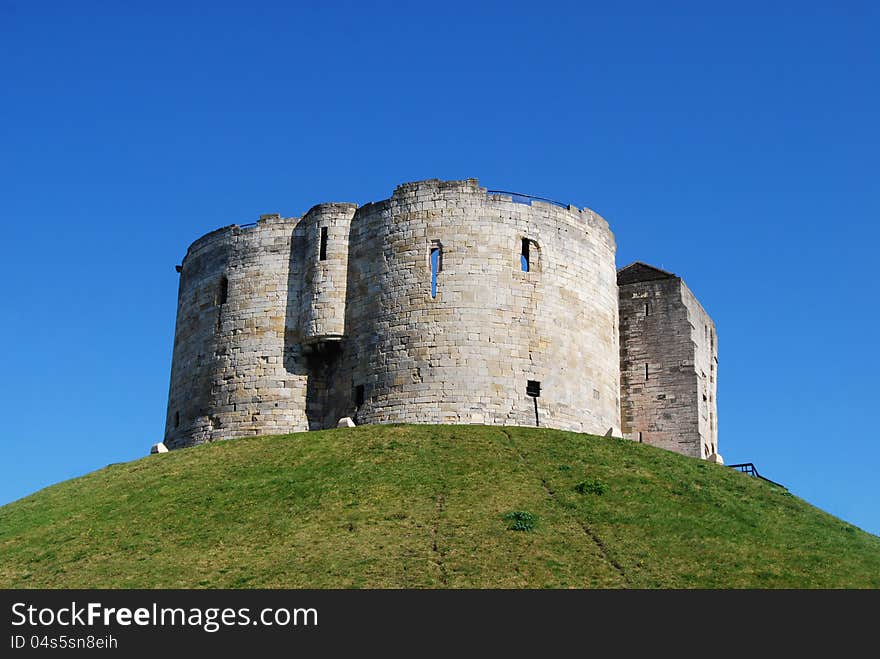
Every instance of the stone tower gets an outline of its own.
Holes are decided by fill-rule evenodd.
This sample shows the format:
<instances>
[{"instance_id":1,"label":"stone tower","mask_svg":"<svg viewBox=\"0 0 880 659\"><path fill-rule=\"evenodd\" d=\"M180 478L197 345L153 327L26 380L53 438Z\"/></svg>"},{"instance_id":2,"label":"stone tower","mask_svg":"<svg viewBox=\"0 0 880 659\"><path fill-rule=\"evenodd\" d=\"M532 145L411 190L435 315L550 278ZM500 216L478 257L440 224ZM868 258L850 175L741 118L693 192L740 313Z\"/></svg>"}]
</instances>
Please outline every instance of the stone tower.
<instances>
[{"instance_id":1,"label":"stone tower","mask_svg":"<svg viewBox=\"0 0 880 659\"><path fill-rule=\"evenodd\" d=\"M605 220L595 212L522 195L487 191L474 179L447 181L430 180L400 185L389 199L361 206L345 203L318 204L299 219L264 214L255 225L231 226L207 234L191 245L182 263L165 441L170 449L245 435L283 433L333 427L339 418L350 415L358 424L402 422L541 426L597 434L621 434L621 407L635 422L634 409L641 404L621 382L621 354L635 349L620 345L618 322L632 322L618 293L614 238ZM669 448L699 456L699 450L667 442ZM680 427L689 426L682 411Z\"/></svg>"},{"instance_id":2,"label":"stone tower","mask_svg":"<svg viewBox=\"0 0 880 659\"><path fill-rule=\"evenodd\" d=\"M708 458L717 454L717 342L715 324L680 277L639 261L619 270L617 279L620 299L621 402L622 428L625 437L696 457Z\"/></svg>"},{"instance_id":3,"label":"stone tower","mask_svg":"<svg viewBox=\"0 0 880 659\"><path fill-rule=\"evenodd\" d=\"M605 220L592 211L540 202L517 203L512 197L487 193L474 179L462 181L426 181L399 186L391 199L358 209L351 227L343 382L353 387L357 423L413 422L536 425L603 434L619 427L619 365L617 359L617 305L614 239ZM528 382L540 383L540 397L527 395ZM528 252L528 267L523 266L524 250Z\"/></svg>"}]
</instances>

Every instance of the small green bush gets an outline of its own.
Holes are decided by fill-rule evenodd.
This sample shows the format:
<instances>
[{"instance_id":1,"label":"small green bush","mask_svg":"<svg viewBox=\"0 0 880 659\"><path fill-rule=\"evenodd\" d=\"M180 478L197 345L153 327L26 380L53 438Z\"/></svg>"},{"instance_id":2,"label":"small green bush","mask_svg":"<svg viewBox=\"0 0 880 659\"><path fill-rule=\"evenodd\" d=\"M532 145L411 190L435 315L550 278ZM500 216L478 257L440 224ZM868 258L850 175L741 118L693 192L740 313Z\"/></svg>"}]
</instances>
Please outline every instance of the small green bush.
<instances>
[{"instance_id":1,"label":"small green bush","mask_svg":"<svg viewBox=\"0 0 880 659\"><path fill-rule=\"evenodd\" d=\"M601 481L593 479L589 479L578 483L574 488L579 494L592 494L601 495L607 491L607 485Z\"/></svg>"},{"instance_id":2,"label":"small green bush","mask_svg":"<svg viewBox=\"0 0 880 659\"><path fill-rule=\"evenodd\" d=\"M533 530L536 522L535 516L526 511L512 511L507 513L503 516L508 522L507 530L524 531L529 531Z\"/></svg>"}]
</instances>

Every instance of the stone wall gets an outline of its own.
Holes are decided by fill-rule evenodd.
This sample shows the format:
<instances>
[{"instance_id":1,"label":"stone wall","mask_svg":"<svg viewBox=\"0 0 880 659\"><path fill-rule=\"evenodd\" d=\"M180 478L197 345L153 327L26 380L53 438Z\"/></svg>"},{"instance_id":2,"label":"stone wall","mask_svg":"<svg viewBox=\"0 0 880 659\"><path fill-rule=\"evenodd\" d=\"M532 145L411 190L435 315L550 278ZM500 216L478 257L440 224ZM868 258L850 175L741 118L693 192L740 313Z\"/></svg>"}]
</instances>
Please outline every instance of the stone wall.
<instances>
[{"instance_id":1,"label":"stone wall","mask_svg":"<svg viewBox=\"0 0 880 659\"><path fill-rule=\"evenodd\" d=\"M619 380L615 244L606 222L594 212L540 202L516 203L509 197L490 195L473 179L464 181L425 181L399 186L390 200L364 206L355 214L351 230L344 366L341 413L346 404L359 423L413 422L535 425L602 434L619 427ZM431 250L441 250L435 298L431 296ZM535 399L525 394L529 379L542 383L536 418ZM521 267L522 240L529 241L530 269L524 273ZM355 411L358 386L363 386L364 404Z\"/></svg>"},{"instance_id":2,"label":"stone wall","mask_svg":"<svg viewBox=\"0 0 880 659\"><path fill-rule=\"evenodd\" d=\"M698 412L698 424L701 448L701 457L706 457L719 452L718 445L717 418L717 371L718 367L717 338L715 324L690 290L682 280L681 287L682 301L687 309L692 329L691 335L694 346L694 370L697 377L698 392L696 408Z\"/></svg>"},{"instance_id":3,"label":"stone wall","mask_svg":"<svg viewBox=\"0 0 880 659\"><path fill-rule=\"evenodd\" d=\"M307 345L317 342L341 340L344 334L349 232L351 221L357 207L355 204L327 203L313 207L302 219L298 227L298 235L302 235L302 307L300 317L302 341Z\"/></svg>"},{"instance_id":4,"label":"stone wall","mask_svg":"<svg viewBox=\"0 0 880 659\"><path fill-rule=\"evenodd\" d=\"M622 269L618 280L620 295L621 412L624 436L695 457L704 457L717 452L717 342L714 324L681 279L669 273L641 264Z\"/></svg>"},{"instance_id":5,"label":"stone wall","mask_svg":"<svg viewBox=\"0 0 880 659\"><path fill-rule=\"evenodd\" d=\"M300 314L300 273L295 266L302 258L292 258L293 234L299 218L262 217L254 228L232 226L213 232L195 242L189 249L181 267L177 317L165 438L166 445L170 448L247 435L306 430L307 371L297 330Z\"/></svg>"}]
</instances>

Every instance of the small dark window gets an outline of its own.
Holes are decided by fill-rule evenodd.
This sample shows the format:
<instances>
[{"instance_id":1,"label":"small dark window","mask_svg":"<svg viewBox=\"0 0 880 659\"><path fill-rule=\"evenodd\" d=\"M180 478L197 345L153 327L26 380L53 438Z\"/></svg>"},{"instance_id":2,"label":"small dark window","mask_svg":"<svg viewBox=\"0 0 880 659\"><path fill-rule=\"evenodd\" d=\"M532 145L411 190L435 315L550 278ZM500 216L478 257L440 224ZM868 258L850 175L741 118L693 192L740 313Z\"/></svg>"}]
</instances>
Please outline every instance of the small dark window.
<instances>
[{"instance_id":1,"label":"small dark window","mask_svg":"<svg viewBox=\"0 0 880 659\"><path fill-rule=\"evenodd\" d=\"M431 244L429 255L431 274L431 297L435 299L437 291L437 283L438 273L442 271L442 244L435 239Z\"/></svg>"},{"instance_id":2,"label":"small dark window","mask_svg":"<svg viewBox=\"0 0 880 659\"><path fill-rule=\"evenodd\" d=\"M180 415L179 411L175 412L174 421L174 428L178 428L180 424Z\"/></svg>"},{"instance_id":3,"label":"small dark window","mask_svg":"<svg viewBox=\"0 0 880 659\"><path fill-rule=\"evenodd\" d=\"M319 260L326 260L327 258L328 229L327 227L321 227L320 234Z\"/></svg>"},{"instance_id":4,"label":"small dark window","mask_svg":"<svg viewBox=\"0 0 880 659\"><path fill-rule=\"evenodd\" d=\"M540 396L541 386L539 381L528 380L527 383L526 393L528 396L536 398Z\"/></svg>"},{"instance_id":5,"label":"small dark window","mask_svg":"<svg viewBox=\"0 0 880 659\"><path fill-rule=\"evenodd\" d=\"M645 380L648 380L649 378L649 364L647 363L645 363L645 369L644 367L645 376Z\"/></svg>"},{"instance_id":6,"label":"small dark window","mask_svg":"<svg viewBox=\"0 0 880 659\"><path fill-rule=\"evenodd\" d=\"M522 272L538 272L540 269L540 262L539 260L540 252L538 243L534 240L523 237L521 240L520 264Z\"/></svg>"},{"instance_id":7,"label":"small dark window","mask_svg":"<svg viewBox=\"0 0 880 659\"><path fill-rule=\"evenodd\" d=\"M643 434L640 430L640 432L638 432L638 439L639 443L643 443Z\"/></svg>"},{"instance_id":8,"label":"small dark window","mask_svg":"<svg viewBox=\"0 0 880 659\"><path fill-rule=\"evenodd\" d=\"M226 303L228 299L228 277L223 276L220 281L219 289L218 294L218 304L222 305Z\"/></svg>"},{"instance_id":9,"label":"small dark window","mask_svg":"<svg viewBox=\"0 0 880 659\"><path fill-rule=\"evenodd\" d=\"M650 303L645 303L645 315L647 316L651 315L651 308Z\"/></svg>"},{"instance_id":10,"label":"small dark window","mask_svg":"<svg viewBox=\"0 0 880 659\"><path fill-rule=\"evenodd\" d=\"M365 399L365 390L364 385L357 385L355 388L355 407L359 408L364 405Z\"/></svg>"}]
</instances>

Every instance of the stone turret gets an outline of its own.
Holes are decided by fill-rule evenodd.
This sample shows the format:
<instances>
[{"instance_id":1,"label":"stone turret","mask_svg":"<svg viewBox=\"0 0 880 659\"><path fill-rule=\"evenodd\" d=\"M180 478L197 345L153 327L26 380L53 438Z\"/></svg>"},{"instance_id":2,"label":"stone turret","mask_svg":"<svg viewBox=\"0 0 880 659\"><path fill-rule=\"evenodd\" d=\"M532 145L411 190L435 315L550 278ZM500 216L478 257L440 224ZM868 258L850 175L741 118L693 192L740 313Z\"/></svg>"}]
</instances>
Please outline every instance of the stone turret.
<instances>
[{"instance_id":1,"label":"stone turret","mask_svg":"<svg viewBox=\"0 0 880 659\"><path fill-rule=\"evenodd\" d=\"M297 232L302 235L303 247L301 255L302 281L302 308L300 313L301 339L304 346L312 347L316 345L341 341L344 335L349 233L351 221L357 208L356 204L327 203L314 206L300 221Z\"/></svg>"}]
</instances>

